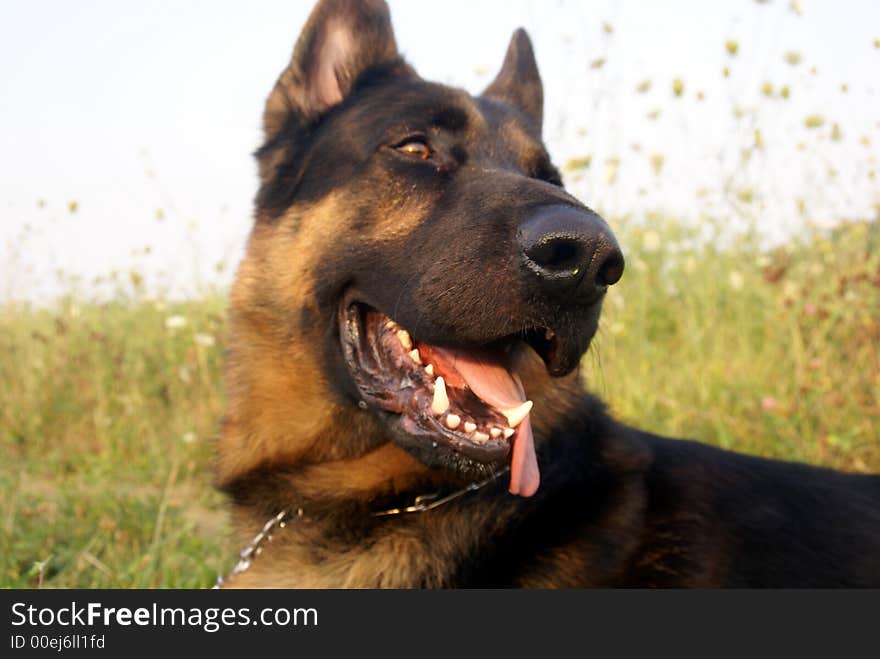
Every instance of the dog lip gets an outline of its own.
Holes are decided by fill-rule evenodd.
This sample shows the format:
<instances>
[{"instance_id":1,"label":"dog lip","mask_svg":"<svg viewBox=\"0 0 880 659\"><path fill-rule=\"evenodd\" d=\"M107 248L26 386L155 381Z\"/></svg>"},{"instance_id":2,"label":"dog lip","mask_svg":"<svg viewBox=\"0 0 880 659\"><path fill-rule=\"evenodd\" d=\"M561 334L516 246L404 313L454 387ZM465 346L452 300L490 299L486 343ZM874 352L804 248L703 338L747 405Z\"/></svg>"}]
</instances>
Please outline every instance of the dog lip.
<instances>
[{"instance_id":1,"label":"dog lip","mask_svg":"<svg viewBox=\"0 0 880 659\"><path fill-rule=\"evenodd\" d=\"M547 355L544 360L550 375L554 377L564 377L577 369L585 352L589 348L594 332L590 331L573 335L558 335L553 341Z\"/></svg>"},{"instance_id":2,"label":"dog lip","mask_svg":"<svg viewBox=\"0 0 880 659\"><path fill-rule=\"evenodd\" d=\"M579 324L572 329L565 329L545 327L535 327L524 332L523 343L533 350L544 363L549 374L553 377L563 377L569 374L577 368L583 355L589 347L596 328L595 320L588 318L586 324Z\"/></svg>"}]
</instances>

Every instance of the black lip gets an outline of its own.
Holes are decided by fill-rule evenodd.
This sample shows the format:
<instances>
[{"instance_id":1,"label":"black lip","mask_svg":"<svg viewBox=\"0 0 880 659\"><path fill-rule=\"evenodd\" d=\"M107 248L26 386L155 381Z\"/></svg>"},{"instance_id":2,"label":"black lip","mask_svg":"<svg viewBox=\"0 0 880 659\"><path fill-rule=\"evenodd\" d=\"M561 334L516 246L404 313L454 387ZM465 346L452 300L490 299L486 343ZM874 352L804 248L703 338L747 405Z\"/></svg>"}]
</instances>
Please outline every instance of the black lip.
<instances>
[{"instance_id":1,"label":"black lip","mask_svg":"<svg viewBox=\"0 0 880 659\"><path fill-rule=\"evenodd\" d=\"M563 377L577 369L585 352L588 348L595 332L595 327L590 330L573 335L557 335L548 349L547 355L544 360L550 375L554 377Z\"/></svg>"},{"instance_id":2,"label":"black lip","mask_svg":"<svg viewBox=\"0 0 880 659\"><path fill-rule=\"evenodd\" d=\"M535 351L545 364L549 374L554 377L562 377L568 375L578 367L597 330L603 296L599 296L575 315L560 315L561 319L557 325L526 330L523 339Z\"/></svg>"}]
</instances>

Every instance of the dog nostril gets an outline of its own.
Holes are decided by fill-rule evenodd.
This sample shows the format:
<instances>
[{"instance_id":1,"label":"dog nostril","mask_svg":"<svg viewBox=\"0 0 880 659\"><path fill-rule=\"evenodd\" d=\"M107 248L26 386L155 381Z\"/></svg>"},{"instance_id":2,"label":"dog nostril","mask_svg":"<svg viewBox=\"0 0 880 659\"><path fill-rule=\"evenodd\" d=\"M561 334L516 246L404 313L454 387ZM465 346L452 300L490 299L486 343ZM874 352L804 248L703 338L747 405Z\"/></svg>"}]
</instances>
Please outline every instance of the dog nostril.
<instances>
[{"instance_id":1,"label":"dog nostril","mask_svg":"<svg viewBox=\"0 0 880 659\"><path fill-rule=\"evenodd\" d=\"M569 272L573 274L580 271L583 264L583 248L579 242L567 236L556 236L541 242L525 250L527 257L537 265L547 270L557 272Z\"/></svg>"},{"instance_id":2,"label":"dog nostril","mask_svg":"<svg viewBox=\"0 0 880 659\"><path fill-rule=\"evenodd\" d=\"M610 286L618 282L622 277L624 270L624 258L621 252L615 249L607 256L605 261L600 267L597 273L596 282L597 286Z\"/></svg>"}]
</instances>

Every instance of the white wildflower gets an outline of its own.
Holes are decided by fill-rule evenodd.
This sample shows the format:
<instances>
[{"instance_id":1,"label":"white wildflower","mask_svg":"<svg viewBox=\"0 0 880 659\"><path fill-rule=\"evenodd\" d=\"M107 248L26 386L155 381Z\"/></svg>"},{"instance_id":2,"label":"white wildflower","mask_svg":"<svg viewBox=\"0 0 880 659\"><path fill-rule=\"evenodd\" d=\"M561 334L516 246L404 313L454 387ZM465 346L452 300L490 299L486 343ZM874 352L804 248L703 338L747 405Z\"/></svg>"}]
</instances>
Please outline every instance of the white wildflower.
<instances>
[{"instance_id":1,"label":"white wildflower","mask_svg":"<svg viewBox=\"0 0 880 659\"><path fill-rule=\"evenodd\" d=\"M216 340L214 336L209 334L203 333L196 333L194 336L194 340L195 344L204 347L211 347L216 344Z\"/></svg>"},{"instance_id":2,"label":"white wildflower","mask_svg":"<svg viewBox=\"0 0 880 659\"><path fill-rule=\"evenodd\" d=\"M742 289L744 282L744 276L738 271L734 270L729 273L728 281L731 288L736 291Z\"/></svg>"},{"instance_id":3,"label":"white wildflower","mask_svg":"<svg viewBox=\"0 0 880 659\"><path fill-rule=\"evenodd\" d=\"M660 236L656 231L650 230L645 233L643 239L643 248L646 252L651 253L655 252L661 247L661 240Z\"/></svg>"},{"instance_id":4,"label":"white wildflower","mask_svg":"<svg viewBox=\"0 0 880 659\"><path fill-rule=\"evenodd\" d=\"M187 325L187 319L180 315L174 315L168 316L165 320L165 327L170 330L182 328Z\"/></svg>"}]
</instances>

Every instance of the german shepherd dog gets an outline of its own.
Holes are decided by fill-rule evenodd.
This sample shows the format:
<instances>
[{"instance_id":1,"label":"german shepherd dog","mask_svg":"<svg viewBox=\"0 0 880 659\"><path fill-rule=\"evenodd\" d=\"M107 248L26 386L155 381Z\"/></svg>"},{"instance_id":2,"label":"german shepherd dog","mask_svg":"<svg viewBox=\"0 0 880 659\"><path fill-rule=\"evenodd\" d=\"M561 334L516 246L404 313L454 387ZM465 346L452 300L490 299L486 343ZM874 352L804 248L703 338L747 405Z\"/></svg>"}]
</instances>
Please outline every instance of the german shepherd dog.
<instances>
[{"instance_id":1,"label":"german shepherd dog","mask_svg":"<svg viewBox=\"0 0 880 659\"><path fill-rule=\"evenodd\" d=\"M827 587L880 586L880 479L736 454L688 441L662 438L618 423L579 384L578 365L596 330L604 293L622 276L625 258L604 219L566 192L541 140L542 86L529 38L522 29L514 33L498 76L480 96L424 80L398 55L387 6L380 0L320 0L306 23L290 62L267 99L264 117L265 144L256 153L261 180L252 232L232 290L226 384L229 403L218 446L218 481L233 503L235 534L243 547L267 524L225 586L237 587Z\"/></svg>"}]
</instances>

